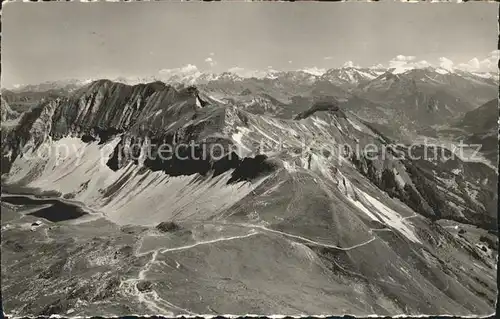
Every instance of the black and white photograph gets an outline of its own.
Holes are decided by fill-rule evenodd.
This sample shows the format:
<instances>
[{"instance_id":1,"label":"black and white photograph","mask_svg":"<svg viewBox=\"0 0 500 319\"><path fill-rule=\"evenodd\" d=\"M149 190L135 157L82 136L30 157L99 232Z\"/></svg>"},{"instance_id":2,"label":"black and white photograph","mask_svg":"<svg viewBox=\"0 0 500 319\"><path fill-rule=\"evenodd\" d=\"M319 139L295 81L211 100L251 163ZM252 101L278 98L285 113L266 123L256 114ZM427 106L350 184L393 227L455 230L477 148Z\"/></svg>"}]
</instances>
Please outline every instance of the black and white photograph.
<instances>
[{"instance_id":1,"label":"black and white photograph","mask_svg":"<svg viewBox=\"0 0 500 319\"><path fill-rule=\"evenodd\" d=\"M1 5L1 296L3 315L10 318L57 316L63 318L142 316L388 316L494 316L497 305L498 220L499 2L434 3L372 2L178 2L33 2L9 1Z\"/></svg>"}]
</instances>

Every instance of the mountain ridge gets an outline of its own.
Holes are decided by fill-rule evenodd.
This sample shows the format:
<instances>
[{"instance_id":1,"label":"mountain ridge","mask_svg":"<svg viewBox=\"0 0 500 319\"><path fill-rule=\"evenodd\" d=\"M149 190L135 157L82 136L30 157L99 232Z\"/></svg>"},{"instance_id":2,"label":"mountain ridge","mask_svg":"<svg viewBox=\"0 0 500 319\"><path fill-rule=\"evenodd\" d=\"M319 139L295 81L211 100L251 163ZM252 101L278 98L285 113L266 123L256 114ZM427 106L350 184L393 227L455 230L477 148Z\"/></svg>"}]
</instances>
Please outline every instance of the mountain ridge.
<instances>
[{"instance_id":1,"label":"mountain ridge","mask_svg":"<svg viewBox=\"0 0 500 319\"><path fill-rule=\"evenodd\" d=\"M75 203L86 213L69 223L41 220L29 228L30 236L46 236L32 244L49 251L42 260L30 252L15 219L8 221L1 235L21 237L19 245L2 243L2 255L15 262L7 263L9 282L21 277L29 279L26 288L8 284L3 290L9 310L19 314L49 314L73 310L74 314L96 313L96 308L126 304L125 312L178 314L216 312L270 313L278 308L283 314L340 312L358 315L382 314L489 314L494 306L496 249L480 242L478 238L496 230L497 175L489 166L450 157L450 151L442 147L427 149L419 143L413 152L421 158L410 158L412 145L402 145L356 114L355 108L383 107L325 80L316 88L306 81L290 92L290 81L282 83L278 79L231 81L230 87L213 84L192 86L167 84L160 81L132 86L107 80L94 81L65 96L45 100L20 116L19 123L2 136L2 189L17 194L26 192L39 197ZM49 306L36 304L32 290L49 298ZM2 215L5 202L17 200L2 196ZM61 269L69 269L74 277L70 278ZM197 291L200 297L192 298L192 291ZM100 276L87 276L97 270ZM429 151L432 157L421 156Z\"/></svg>"}]
</instances>

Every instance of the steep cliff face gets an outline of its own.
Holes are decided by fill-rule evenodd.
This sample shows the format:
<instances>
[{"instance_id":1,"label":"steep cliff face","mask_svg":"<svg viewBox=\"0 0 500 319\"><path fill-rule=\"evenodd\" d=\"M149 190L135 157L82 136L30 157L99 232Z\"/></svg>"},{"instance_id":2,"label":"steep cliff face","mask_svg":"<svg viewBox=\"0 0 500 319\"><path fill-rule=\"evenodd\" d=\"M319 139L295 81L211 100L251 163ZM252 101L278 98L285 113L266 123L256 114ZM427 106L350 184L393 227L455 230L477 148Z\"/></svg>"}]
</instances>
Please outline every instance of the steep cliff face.
<instances>
[{"instance_id":1,"label":"steep cliff face","mask_svg":"<svg viewBox=\"0 0 500 319\"><path fill-rule=\"evenodd\" d=\"M171 87L159 82L130 86L105 80L101 80L92 83L78 91L68 99L63 100L53 118L54 131L53 135L57 138L71 133L80 135L92 133L92 130L105 131L110 130L123 131L129 128L144 117L153 113L158 110L182 113L191 110L195 103L191 103L194 97L189 94L182 94Z\"/></svg>"},{"instance_id":2,"label":"steep cliff face","mask_svg":"<svg viewBox=\"0 0 500 319\"><path fill-rule=\"evenodd\" d=\"M12 110L8 103L5 101L3 97L1 99L1 121L4 122L15 119L16 118L19 116L18 112Z\"/></svg>"},{"instance_id":3,"label":"steep cliff face","mask_svg":"<svg viewBox=\"0 0 500 319\"><path fill-rule=\"evenodd\" d=\"M137 252L128 259L114 258L126 278L136 270L130 265L137 263L141 270L137 277L124 280L111 289L114 293L104 298L117 302L126 297L132 310L148 308L176 314L188 309L202 314L207 305L219 304L222 312L231 313L232 303L216 302L215 298L230 297L235 289L244 300L258 301L260 313L270 313L280 303L283 313L295 314L300 300L314 294L314 305L302 307L299 312L328 313L341 309L345 313L364 315L376 311L389 314L414 313L489 313L494 305L494 263L497 252L481 250L467 239L451 233L436 222L444 218L489 228L495 219L488 211L481 196L489 199L492 183L462 163L410 159L398 156L389 139L352 113L330 102L303 106L296 119L282 118L267 114L255 114L193 87L176 89L160 82L132 86L101 80L82 88L69 97L45 102L22 117L18 126L7 135L2 147L9 166L2 183L11 192L24 187L57 193L65 199L84 204L96 219L102 216L113 225L143 227L149 231L163 221L176 222L181 230L169 236L167 245L157 233L141 232L134 238ZM169 284L179 288L190 284L190 291L200 291L200 302L193 303L183 289L167 289L163 278L168 278ZM234 272L227 281L232 286L214 296L214 287L225 272ZM464 181L453 184L450 177L458 166L464 169ZM146 274L162 273L152 277L148 292L144 289ZM67 299L82 313L74 291ZM86 260L79 249L66 258ZM240 305L250 313L256 309L245 301ZM220 262L230 256L233 269ZM163 271L162 266L173 262L172 271ZM453 204L446 203L452 197L462 198ZM204 249L211 243L221 248ZM142 257L152 253L150 262ZM186 278L200 278L187 283ZM440 172L433 177L432 169ZM193 254L183 254L188 248Z\"/></svg>"}]
</instances>

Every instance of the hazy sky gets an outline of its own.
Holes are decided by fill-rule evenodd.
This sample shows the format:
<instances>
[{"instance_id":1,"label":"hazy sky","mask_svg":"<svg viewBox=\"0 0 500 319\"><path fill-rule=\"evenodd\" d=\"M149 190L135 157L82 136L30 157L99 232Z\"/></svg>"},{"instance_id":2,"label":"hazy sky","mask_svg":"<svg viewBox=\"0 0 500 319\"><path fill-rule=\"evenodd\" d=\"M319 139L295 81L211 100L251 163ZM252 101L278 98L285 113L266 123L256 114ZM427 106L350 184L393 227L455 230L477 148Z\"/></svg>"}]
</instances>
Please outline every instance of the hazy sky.
<instances>
[{"instance_id":1,"label":"hazy sky","mask_svg":"<svg viewBox=\"0 0 500 319\"><path fill-rule=\"evenodd\" d=\"M58 3L7 3L2 9L2 85L8 87L14 84L26 84L58 79L157 75L160 69L180 68L188 64L196 65L200 70L219 72L235 67L251 69L299 69L309 67L328 68L342 66L347 60L366 67L381 63L385 65L397 55L413 56L436 64L442 56L459 63L466 62L475 57L481 59L497 48L497 21L498 4L490 3L441 4L375 3L199 3L140 2L132 3Z\"/></svg>"}]
</instances>

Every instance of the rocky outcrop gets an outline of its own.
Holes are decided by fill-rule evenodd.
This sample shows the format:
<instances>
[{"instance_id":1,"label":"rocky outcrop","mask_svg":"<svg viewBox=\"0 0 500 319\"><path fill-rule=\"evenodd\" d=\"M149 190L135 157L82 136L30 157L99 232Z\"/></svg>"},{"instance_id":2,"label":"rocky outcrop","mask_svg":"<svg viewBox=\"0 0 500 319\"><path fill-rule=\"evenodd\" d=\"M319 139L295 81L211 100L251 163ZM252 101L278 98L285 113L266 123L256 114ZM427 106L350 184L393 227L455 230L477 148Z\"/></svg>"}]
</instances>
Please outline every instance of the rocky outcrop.
<instances>
[{"instance_id":1,"label":"rocky outcrop","mask_svg":"<svg viewBox=\"0 0 500 319\"><path fill-rule=\"evenodd\" d=\"M334 101L319 101L321 102L316 102L311 108L297 115L294 119L296 120L300 120L306 118L310 116L316 112L323 111L333 112L337 112L341 113L338 104Z\"/></svg>"}]
</instances>

